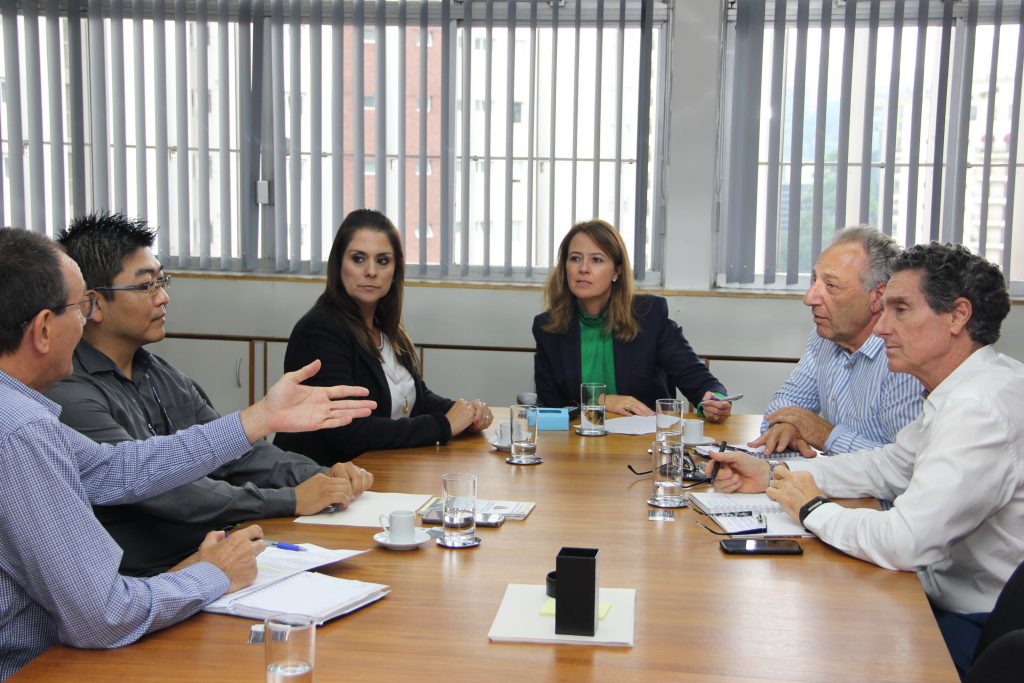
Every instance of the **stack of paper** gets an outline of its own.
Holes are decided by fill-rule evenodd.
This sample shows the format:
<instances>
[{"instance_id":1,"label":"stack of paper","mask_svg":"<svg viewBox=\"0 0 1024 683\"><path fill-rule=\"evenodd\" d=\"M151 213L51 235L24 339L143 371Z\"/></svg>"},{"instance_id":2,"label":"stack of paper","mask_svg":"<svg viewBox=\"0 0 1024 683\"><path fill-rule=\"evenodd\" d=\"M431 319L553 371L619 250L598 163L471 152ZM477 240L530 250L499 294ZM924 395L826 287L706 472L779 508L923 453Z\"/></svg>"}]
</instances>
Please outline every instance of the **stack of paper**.
<instances>
[{"instance_id":1,"label":"stack of paper","mask_svg":"<svg viewBox=\"0 0 1024 683\"><path fill-rule=\"evenodd\" d=\"M610 604L607 614L599 620L596 633L593 637L555 634L555 618L553 612L543 610L548 599L543 585L509 584L488 635L491 641L559 643L632 647L634 643L634 616L636 591L632 589L612 588L599 588L599 602Z\"/></svg>"},{"instance_id":2,"label":"stack of paper","mask_svg":"<svg viewBox=\"0 0 1024 683\"><path fill-rule=\"evenodd\" d=\"M508 520L520 521L524 519L531 513L535 506L535 502L523 501L505 501L477 499L476 504L476 511L478 515L489 514L501 514ZM434 497L425 505L416 512L421 515L425 515L435 510L440 512L442 504L439 498Z\"/></svg>"},{"instance_id":3,"label":"stack of paper","mask_svg":"<svg viewBox=\"0 0 1024 683\"><path fill-rule=\"evenodd\" d=\"M752 448L739 444L727 444L726 450L732 450L747 454L765 460L795 460L805 457L798 451L785 451L777 453L766 454L763 447L756 448ZM699 446L694 449L698 454L704 457L709 457L708 452L713 449L718 452L718 445L710 445L706 446Z\"/></svg>"},{"instance_id":4,"label":"stack of paper","mask_svg":"<svg viewBox=\"0 0 1024 683\"><path fill-rule=\"evenodd\" d=\"M344 510L297 517L294 521L298 523L352 526L375 527L380 528L380 517L397 510L416 510L432 497L428 494L389 493L366 491L353 501Z\"/></svg>"}]
</instances>

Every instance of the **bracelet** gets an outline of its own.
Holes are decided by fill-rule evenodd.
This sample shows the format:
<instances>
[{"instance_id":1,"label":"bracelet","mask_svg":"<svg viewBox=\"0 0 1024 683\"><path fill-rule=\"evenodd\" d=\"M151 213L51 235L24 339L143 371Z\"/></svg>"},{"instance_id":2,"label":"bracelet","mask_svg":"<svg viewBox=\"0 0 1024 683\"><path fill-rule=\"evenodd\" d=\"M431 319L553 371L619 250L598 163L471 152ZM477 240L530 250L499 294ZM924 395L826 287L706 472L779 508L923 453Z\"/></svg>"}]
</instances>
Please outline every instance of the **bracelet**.
<instances>
[{"instance_id":1,"label":"bracelet","mask_svg":"<svg viewBox=\"0 0 1024 683\"><path fill-rule=\"evenodd\" d=\"M779 466L782 462L775 460L769 460L768 463L769 467L768 476L768 481L767 485L770 489L773 479L774 481L774 469Z\"/></svg>"},{"instance_id":2,"label":"bracelet","mask_svg":"<svg viewBox=\"0 0 1024 683\"><path fill-rule=\"evenodd\" d=\"M832 501L822 496L817 496L806 503L799 509L799 520L802 526L806 529L805 520L807 516L819 507Z\"/></svg>"}]
</instances>

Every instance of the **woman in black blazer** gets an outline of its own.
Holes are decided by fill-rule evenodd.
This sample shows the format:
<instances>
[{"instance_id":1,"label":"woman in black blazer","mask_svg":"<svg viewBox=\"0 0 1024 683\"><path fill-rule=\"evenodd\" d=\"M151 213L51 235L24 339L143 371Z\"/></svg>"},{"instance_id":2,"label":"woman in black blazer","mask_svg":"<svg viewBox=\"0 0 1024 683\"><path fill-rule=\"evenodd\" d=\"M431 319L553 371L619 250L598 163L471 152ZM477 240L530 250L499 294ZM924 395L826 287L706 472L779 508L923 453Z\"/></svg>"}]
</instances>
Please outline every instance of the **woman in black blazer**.
<instances>
[{"instance_id":1,"label":"woman in black blazer","mask_svg":"<svg viewBox=\"0 0 1024 683\"><path fill-rule=\"evenodd\" d=\"M447 443L454 436L466 430L479 431L489 426L494 417L482 401L449 400L430 391L423 382L416 351L401 322L404 275L404 259L399 233L390 220L380 212L363 209L350 212L338 230L328 259L326 289L311 310L298 321L290 336L284 361L285 371L295 370L318 358L323 363L319 372L306 383L322 386L349 385L366 387L377 406L370 417L356 420L344 427L301 433L278 434L274 444L286 450L302 453L324 465L350 460L366 451Z\"/></svg>"},{"instance_id":2,"label":"woman in black blazer","mask_svg":"<svg viewBox=\"0 0 1024 683\"><path fill-rule=\"evenodd\" d=\"M607 222L595 219L574 225L561 242L558 261L545 286L546 311L535 318L532 330L536 341L535 380L539 403L548 407L579 404L581 381L608 384L607 410L622 414L651 415L657 399L673 397L677 387L708 421L720 421L731 415L731 402L716 400L725 395L725 389L695 354L678 325L668 317L667 303L663 297L633 294L632 273L626 248L619 233Z\"/></svg>"}]
</instances>

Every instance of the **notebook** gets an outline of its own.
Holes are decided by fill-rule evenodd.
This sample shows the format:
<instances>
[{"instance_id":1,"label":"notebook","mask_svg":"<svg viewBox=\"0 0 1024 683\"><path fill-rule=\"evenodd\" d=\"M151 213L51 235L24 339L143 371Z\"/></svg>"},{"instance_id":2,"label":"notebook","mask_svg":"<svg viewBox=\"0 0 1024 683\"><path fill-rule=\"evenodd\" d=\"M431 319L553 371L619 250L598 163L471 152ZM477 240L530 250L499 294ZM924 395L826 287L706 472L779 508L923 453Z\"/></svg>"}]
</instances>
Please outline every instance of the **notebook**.
<instances>
[{"instance_id":1,"label":"notebook","mask_svg":"<svg viewBox=\"0 0 1024 683\"><path fill-rule=\"evenodd\" d=\"M258 575L253 584L234 592L228 593L206 606L204 611L258 619L280 612L302 613L314 616L317 624L353 611L384 597L391 590L386 585L343 579L305 570L339 561L366 551L330 550L311 544L300 544L306 551L291 551L272 547L267 549L257 557Z\"/></svg>"},{"instance_id":2,"label":"notebook","mask_svg":"<svg viewBox=\"0 0 1024 683\"><path fill-rule=\"evenodd\" d=\"M792 537L809 537L813 535L785 513L779 504L771 500L763 493L755 494L708 492L693 492L688 495L692 506L710 516L728 533L769 537L773 536ZM752 513L753 518L759 515L764 519L765 530L759 531L741 530L731 531L725 526L735 526L753 521L749 516L745 521L738 513ZM717 516L722 516L725 523L720 522Z\"/></svg>"},{"instance_id":3,"label":"notebook","mask_svg":"<svg viewBox=\"0 0 1024 683\"><path fill-rule=\"evenodd\" d=\"M295 613L312 615L318 625L336 617L347 614L386 596L391 590L385 585L344 579L315 572L299 572L281 580L250 591L239 591L225 596L204 608L207 611L262 620L275 613Z\"/></svg>"}]
</instances>

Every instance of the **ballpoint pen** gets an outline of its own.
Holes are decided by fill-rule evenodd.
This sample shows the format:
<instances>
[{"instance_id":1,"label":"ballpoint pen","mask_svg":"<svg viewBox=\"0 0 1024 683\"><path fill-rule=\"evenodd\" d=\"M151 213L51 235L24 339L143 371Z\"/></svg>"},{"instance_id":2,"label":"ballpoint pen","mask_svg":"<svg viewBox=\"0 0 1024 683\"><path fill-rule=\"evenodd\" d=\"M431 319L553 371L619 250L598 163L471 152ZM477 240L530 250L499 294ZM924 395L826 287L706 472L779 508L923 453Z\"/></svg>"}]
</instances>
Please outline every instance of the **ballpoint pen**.
<instances>
[{"instance_id":1,"label":"ballpoint pen","mask_svg":"<svg viewBox=\"0 0 1024 683\"><path fill-rule=\"evenodd\" d=\"M705 482L713 484L716 478L722 463L716 459L709 479ZM723 440L718 446L718 453L724 452L727 446L727 441Z\"/></svg>"},{"instance_id":2,"label":"ballpoint pen","mask_svg":"<svg viewBox=\"0 0 1024 683\"><path fill-rule=\"evenodd\" d=\"M264 542L269 546L276 547L283 550L298 551L306 551L307 549L297 545L285 542L273 541L264 539Z\"/></svg>"}]
</instances>

